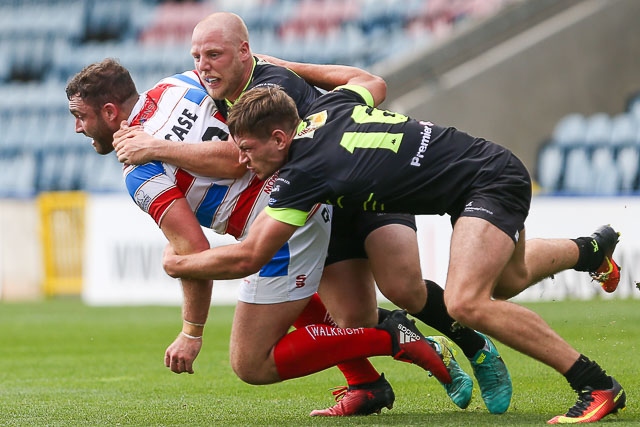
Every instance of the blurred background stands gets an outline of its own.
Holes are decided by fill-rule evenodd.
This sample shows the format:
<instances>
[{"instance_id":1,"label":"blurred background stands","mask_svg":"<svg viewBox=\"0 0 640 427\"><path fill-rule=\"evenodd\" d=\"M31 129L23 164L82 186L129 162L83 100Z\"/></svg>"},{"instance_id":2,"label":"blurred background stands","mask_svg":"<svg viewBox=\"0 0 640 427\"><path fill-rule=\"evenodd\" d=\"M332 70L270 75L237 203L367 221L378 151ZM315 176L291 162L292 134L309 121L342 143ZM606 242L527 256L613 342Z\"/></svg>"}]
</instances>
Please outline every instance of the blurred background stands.
<instances>
[{"instance_id":1,"label":"blurred background stands","mask_svg":"<svg viewBox=\"0 0 640 427\"><path fill-rule=\"evenodd\" d=\"M613 116L602 112L587 116L577 113L571 113L560 119L554 128L551 138L539 151L537 176L539 184L544 192L552 194L567 195L587 195L610 196L624 194L639 194L640 187L640 93L630 97L624 112Z\"/></svg>"},{"instance_id":2,"label":"blurred background stands","mask_svg":"<svg viewBox=\"0 0 640 427\"><path fill-rule=\"evenodd\" d=\"M0 179L0 197L31 197L43 191L124 191L120 166L113 155L104 160L95 154L86 137L75 134L64 91L67 80L88 64L109 57L116 57L131 71L139 90L146 90L161 78L194 67L189 53L191 31L197 22L213 11L231 11L240 15L250 29L252 50L296 61L347 64L370 69L374 64L389 63L445 40L457 31L496 14L506 6L525 0L222 0L196 1L121 0L0 0L0 163L3 173ZM638 155L640 119L640 97L630 98L625 113L612 117L602 113L587 117L574 113L560 119L550 139L539 151L536 176L544 192L552 194L612 194L638 192Z\"/></svg>"}]
</instances>

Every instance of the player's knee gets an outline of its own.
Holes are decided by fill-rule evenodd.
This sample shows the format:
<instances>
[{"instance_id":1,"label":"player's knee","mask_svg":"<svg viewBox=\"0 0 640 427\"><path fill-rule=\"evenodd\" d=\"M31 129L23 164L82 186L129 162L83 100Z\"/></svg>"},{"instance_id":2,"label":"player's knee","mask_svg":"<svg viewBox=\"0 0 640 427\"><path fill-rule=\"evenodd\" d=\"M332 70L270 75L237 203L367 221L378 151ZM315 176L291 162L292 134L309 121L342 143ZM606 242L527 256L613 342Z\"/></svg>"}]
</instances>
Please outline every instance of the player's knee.
<instances>
[{"instance_id":1,"label":"player's knee","mask_svg":"<svg viewBox=\"0 0 640 427\"><path fill-rule=\"evenodd\" d=\"M483 313L482 306L476 299L475 303L473 298L466 298L453 295L454 296L445 294L445 305L450 316L460 323L469 327L476 328L482 324Z\"/></svg>"},{"instance_id":2,"label":"player's knee","mask_svg":"<svg viewBox=\"0 0 640 427\"><path fill-rule=\"evenodd\" d=\"M393 284L389 286L379 285L379 288L382 294L390 301L399 307L406 310L410 313L416 313L420 311L424 308L426 302L427 296L426 288L422 279L417 280L407 280Z\"/></svg>"},{"instance_id":3,"label":"player's knee","mask_svg":"<svg viewBox=\"0 0 640 427\"><path fill-rule=\"evenodd\" d=\"M238 378L244 382L248 384L255 385L261 385L266 383L260 374L260 371L255 368L255 366L235 360L231 360L231 365L232 369Z\"/></svg>"}]
</instances>

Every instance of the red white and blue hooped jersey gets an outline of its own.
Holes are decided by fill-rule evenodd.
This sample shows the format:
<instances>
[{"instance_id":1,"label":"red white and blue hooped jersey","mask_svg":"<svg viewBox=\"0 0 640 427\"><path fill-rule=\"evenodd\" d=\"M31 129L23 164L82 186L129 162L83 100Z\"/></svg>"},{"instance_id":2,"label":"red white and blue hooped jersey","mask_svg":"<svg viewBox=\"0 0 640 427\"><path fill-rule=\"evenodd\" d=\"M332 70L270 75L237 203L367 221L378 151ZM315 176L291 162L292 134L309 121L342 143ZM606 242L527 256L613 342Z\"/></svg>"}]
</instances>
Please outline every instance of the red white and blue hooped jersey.
<instances>
[{"instance_id":1,"label":"red white and blue hooped jersey","mask_svg":"<svg viewBox=\"0 0 640 427\"><path fill-rule=\"evenodd\" d=\"M156 161L140 166L127 165L124 170L126 186L136 204L160 225L166 211L177 198L185 197L201 225L222 234L229 234L240 240L246 234L248 226L267 203L273 179L261 181L249 170L242 178L232 179L205 177L167 163ZM228 129L223 118L201 84L195 71L188 71L162 80L141 96L130 117L130 125L141 124L146 132L157 138L188 143L215 143L228 137Z\"/></svg>"},{"instance_id":2,"label":"red white and blue hooped jersey","mask_svg":"<svg viewBox=\"0 0 640 427\"><path fill-rule=\"evenodd\" d=\"M159 224L170 206L178 199L185 198L201 225L221 234L230 234L240 241L245 237L252 222L267 205L275 177L262 181L249 171L239 179L205 177L167 163L156 161L141 165L124 165L125 183L130 195L136 204ZM228 129L224 119L202 85L196 72L189 71L162 80L151 89L141 95L128 120L131 125L141 124L146 132L155 137L188 143L215 143L228 137ZM246 278L239 290L239 299L244 302L267 304L295 300L307 297L316 292L324 266L330 231L331 207L320 205L309 214L307 223L296 231L289 241L281 248L271 261L257 273Z\"/></svg>"}]
</instances>

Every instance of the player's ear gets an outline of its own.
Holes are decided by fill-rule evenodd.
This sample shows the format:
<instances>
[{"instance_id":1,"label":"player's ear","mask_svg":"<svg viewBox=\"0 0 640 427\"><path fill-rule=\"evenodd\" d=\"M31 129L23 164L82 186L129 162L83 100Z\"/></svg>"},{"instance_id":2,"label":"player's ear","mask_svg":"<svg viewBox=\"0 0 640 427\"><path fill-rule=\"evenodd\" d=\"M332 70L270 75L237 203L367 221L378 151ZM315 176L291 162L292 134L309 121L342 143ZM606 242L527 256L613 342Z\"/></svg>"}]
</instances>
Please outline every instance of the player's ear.
<instances>
[{"instance_id":1,"label":"player's ear","mask_svg":"<svg viewBox=\"0 0 640 427\"><path fill-rule=\"evenodd\" d=\"M102 108L101 110L103 115L106 120L111 121L115 120L118 116L118 108L112 103L106 103Z\"/></svg>"},{"instance_id":2,"label":"player's ear","mask_svg":"<svg viewBox=\"0 0 640 427\"><path fill-rule=\"evenodd\" d=\"M242 59L246 59L251 57L251 50L248 42L246 41L242 41L239 50L240 55Z\"/></svg>"},{"instance_id":3,"label":"player's ear","mask_svg":"<svg viewBox=\"0 0 640 427\"><path fill-rule=\"evenodd\" d=\"M277 128L272 131L272 137L279 149L280 148L284 148L287 146L288 142L287 133L282 130L282 129Z\"/></svg>"}]
</instances>

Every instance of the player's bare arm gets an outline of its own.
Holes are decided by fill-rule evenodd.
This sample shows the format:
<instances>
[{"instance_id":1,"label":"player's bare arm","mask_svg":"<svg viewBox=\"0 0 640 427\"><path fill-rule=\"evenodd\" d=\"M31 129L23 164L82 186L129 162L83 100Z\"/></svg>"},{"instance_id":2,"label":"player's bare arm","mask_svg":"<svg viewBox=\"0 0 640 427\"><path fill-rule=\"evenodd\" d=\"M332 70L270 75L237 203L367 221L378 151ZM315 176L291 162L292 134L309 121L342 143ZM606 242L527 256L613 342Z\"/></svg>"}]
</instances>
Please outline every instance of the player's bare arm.
<instances>
[{"instance_id":1,"label":"player's bare arm","mask_svg":"<svg viewBox=\"0 0 640 427\"><path fill-rule=\"evenodd\" d=\"M170 245L166 247L163 258L163 264L165 271L173 278L226 280L242 278L259 271L261 267L271 260L277 252L289 239L298 227L274 219L263 211L258 216L252 225L246 238L240 243L213 248L195 254L183 255L177 255Z\"/></svg>"},{"instance_id":2,"label":"player's bare arm","mask_svg":"<svg viewBox=\"0 0 640 427\"><path fill-rule=\"evenodd\" d=\"M337 87L343 85L350 84L362 86L368 89L373 94L375 105L376 106L383 102L386 96L386 82L380 77L358 68L344 65L322 64L314 64L288 61L267 55L257 55L257 56L275 65L281 66L290 69L311 84L325 90L332 90Z\"/></svg>"},{"instance_id":3,"label":"player's bare arm","mask_svg":"<svg viewBox=\"0 0 640 427\"><path fill-rule=\"evenodd\" d=\"M122 122L120 129L114 135L114 140L113 144L119 161L127 164L138 165L147 163L151 161L161 161L175 165L204 176L213 176L219 178L239 178L247 172L246 167L238 162L238 152L235 144L227 141L205 141L201 143L189 143L170 141L153 137L144 131L142 127L136 126L129 127L126 122Z\"/></svg>"}]
</instances>

